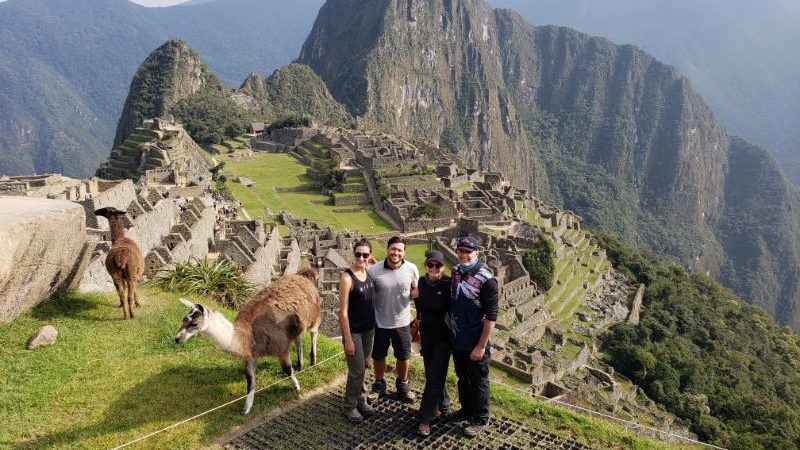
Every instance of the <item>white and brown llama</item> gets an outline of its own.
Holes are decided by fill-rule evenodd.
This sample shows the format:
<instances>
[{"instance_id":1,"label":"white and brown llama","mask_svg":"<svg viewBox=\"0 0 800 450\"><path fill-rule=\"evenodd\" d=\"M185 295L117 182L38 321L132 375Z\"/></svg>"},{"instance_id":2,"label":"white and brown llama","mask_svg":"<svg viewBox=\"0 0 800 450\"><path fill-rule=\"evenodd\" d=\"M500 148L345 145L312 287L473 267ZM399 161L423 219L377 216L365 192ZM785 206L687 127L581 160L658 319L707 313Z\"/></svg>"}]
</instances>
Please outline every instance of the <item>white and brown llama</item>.
<instances>
[{"instance_id":1,"label":"white and brown llama","mask_svg":"<svg viewBox=\"0 0 800 450\"><path fill-rule=\"evenodd\" d=\"M318 329L321 321L320 298L317 288L317 272L306 267L294 275L286 276L265 287L240 309L234 322L230 322L223 314L181 298L180 301L190 309L175 337L176 343L181 344L197 333L203 333L222 350L245 360L247 387L248 393L243 413L248 414L254 401L256 364L259 358L269 355L277 357L285 374L289 376L296 391L301 390L291 364L291 343L295 343L297 354L297 370L302 370L302 332L308 330L312 338L310 361L312 366L316 364Z\"/></svg>"},{"instance_id":2,"label":"white and brown llama","mask_svg":"<svg viewBox=\"0 0 800 450\"><path fill-rule=\"evenodd\" d=\"M125 319L134 318L133 306L139 307L137 285L138 278L144 273L144 258L137 244L131 239L125 236L125 231L122 219L126 212L112 207L105 207L95 211L95 215L105 217L109 223L112 246L107 255L105 264L117 290Z\"/></svg>"}]
</instances>

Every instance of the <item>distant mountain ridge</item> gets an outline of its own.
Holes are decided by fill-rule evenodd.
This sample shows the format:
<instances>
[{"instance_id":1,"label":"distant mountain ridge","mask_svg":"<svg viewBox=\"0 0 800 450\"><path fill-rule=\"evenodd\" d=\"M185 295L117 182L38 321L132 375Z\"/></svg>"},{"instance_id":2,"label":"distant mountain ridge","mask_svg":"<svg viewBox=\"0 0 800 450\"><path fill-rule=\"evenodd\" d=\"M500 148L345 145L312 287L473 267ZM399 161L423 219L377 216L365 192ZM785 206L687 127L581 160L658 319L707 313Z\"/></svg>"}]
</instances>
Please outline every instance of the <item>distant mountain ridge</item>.
<instances>
[{"instance_id":1,"label":"distant mountain ridge","mask_svg":"<svg viewBox=\"0 0 800 450\"><path fill-rule=\"evenodd\" d=\"M438 143L460 153L466 161L483 169L499 170L549 201L582 214L591 226L612 230L630 241L680 260L686 267L716 275L747 301L763 306L782 322L800 328L797 277L799 267L797 198L778 167L761 148L730 138L685 77L633 46L621 46L562 27L534 27L509 10L494 10L479 0L389 1L330 0L323 6L298 60L318 72L336 98L346 105L362 125Z\"/></svg>"},{"instance_id":2,"label":"distant mountain ridge","mask_svg":"<svg viewBox=\"0 0 800 450\"><path fill-rule=\"evenodd\" d=\"M151 50L170 38L182 37L201 53L224 84L236 85L251 71L269 73L295 58L322 0L302 0L295 2L252 0L229 0L164 8L148 8L121 0L11 0L0 3L0 174L25 174L35 172L60 172L70 176L89 176L111 150L116 125L134 72Z\"/></svg>"},{"instance_id":3,"label":"distant mountain ridge","mask_svg":"<svg viewBox=\"0 0 800 450\"><path fill-rule=\"evenodd\" d=\"M493 7L514 9L533 24L566 26L588 34L607 37L616 43L637 45L663 62L675 65L689 79L730 133L740 135L773 153L794 183L800 185L800 131L797 126L800 121L800 61L794 55L800 40L800 3L792 0L767 0L760 2L749 0L652 0L645 2L633 0L487 0Z\"/></svg>"}]
</instances>

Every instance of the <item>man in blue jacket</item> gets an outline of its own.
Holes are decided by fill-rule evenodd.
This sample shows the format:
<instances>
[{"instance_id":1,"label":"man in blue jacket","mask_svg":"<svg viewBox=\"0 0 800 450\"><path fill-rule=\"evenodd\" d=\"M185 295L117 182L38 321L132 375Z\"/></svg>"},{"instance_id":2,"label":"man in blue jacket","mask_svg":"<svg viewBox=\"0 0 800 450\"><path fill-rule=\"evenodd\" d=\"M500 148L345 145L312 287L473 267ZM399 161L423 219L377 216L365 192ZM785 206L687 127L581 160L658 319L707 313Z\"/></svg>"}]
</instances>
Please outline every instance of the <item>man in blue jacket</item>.
<instances>
[{"instance_id":1,"label":"man in blue jacket","mask_svg":"<svg viewBox=\"0 0 800 450\"><path fill-rule=\"evenodd\" d=\"M456 251L459 263L453 270L451 289L451 311L448 318L453 344L453 359L458 381L458 394L462 408L450 416L450 420L461 421L468 420L463 433L470 438L479 434L489 422L489 367L491 355L489 339L497 318L498 310L498 283L492 274L478 258L478 242L473 236L459 238Z\"/></svg>"}]
</instances>

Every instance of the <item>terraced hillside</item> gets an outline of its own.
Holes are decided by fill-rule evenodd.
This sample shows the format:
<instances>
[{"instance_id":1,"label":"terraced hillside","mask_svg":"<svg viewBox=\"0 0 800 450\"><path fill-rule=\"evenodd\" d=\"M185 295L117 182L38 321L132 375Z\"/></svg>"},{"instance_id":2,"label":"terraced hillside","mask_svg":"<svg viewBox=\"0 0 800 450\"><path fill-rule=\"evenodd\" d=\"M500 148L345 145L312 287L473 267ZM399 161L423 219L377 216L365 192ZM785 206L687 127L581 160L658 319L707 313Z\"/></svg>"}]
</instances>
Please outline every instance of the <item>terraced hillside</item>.
<instances>
[{"instance_id":1,"label":"terraced hillside","mask_svg":"<svg viewBox=\"0 0 800 450\"><path fill-rule=\"evenodd\" d=\"M366 234L378 234L392 231L391 226L376 213L368 200L364 202L362 191L348 192L335 192L330 195L322 195L312 176L330 168L330 159L327 155L325 147L316 142L304 144L295 154L256 153L251 160L233 162L228 155L222 156L218 159L226 162L226 175L230 181L241 176L253 180L254 186L249 188L237 183L229 183L232 192L252 216L261 216L268 220L274 220L282 209L288 211L296 216L309 219L342 230L346 229ZM344 186L348 189L356 189L363 185L363 174L346 173ZM358 201L348 204L341 204L341 197L357 197ZM337 196L340 201L336 204Z\"/></svg>"}]
</instances>

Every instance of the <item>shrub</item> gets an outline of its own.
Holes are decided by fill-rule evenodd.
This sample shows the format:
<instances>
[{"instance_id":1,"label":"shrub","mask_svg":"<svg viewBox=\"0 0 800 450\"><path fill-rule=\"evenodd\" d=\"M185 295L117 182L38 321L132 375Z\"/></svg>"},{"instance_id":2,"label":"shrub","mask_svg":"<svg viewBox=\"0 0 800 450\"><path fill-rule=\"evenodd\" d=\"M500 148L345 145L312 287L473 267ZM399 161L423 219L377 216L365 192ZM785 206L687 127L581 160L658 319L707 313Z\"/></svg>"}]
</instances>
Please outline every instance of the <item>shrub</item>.
<instances>
[{"instance_id":1,"label":"shrub","mask_svg":"<svg viewBox=\"0 0 800 450\"><path fill-rule=\"evenodd\" d=\"M246 280L235 266L220 261L212 262L206 260L186 263L177 265L173 270L161 270L153 282L165 290L208 296L218 303L225 307L237 309L248 301L256 291L256 285Z\"/></svg>"},{"instance_id":2,"label":"shrub","mask_svg":"<svg viewBox=\"0 0 800 450\"><path fill-rule=\"evenodd\" d=\"M555 255L555 250L553 245L547 237L540 233L532 250L521 252L522 261L532 280L543 290L547 290L552 287L555 265L554 261Z\"/></svg>"}]
</instances>

